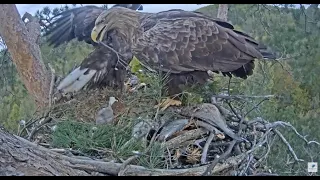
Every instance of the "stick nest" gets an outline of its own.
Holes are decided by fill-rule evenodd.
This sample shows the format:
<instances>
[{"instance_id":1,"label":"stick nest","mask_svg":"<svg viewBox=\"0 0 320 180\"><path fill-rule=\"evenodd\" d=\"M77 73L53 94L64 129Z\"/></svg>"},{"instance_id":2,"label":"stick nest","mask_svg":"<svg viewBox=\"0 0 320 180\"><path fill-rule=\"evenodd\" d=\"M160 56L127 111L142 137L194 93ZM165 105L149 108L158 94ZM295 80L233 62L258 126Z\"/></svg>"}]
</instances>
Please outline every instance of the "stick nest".
<instances>
[{"instance_id":1,"label":"stick nest","mask_svg":"<svg viewBox=\"0 0 320 180\"><path fill-rule=\"evenodd\" d=\"M228 103L205 103L187 106L170 107L162 111L154 106L161 101L161 97L157 98L158 91L145 91L121 94L107 88L79 93L69 100L65 100L54 105L50 109L39 112L20 129L19 135L33 142L59 153L70 156L68 158L82 159L77 167L91 172L91 174L110 175L229 175L237 176L242 175L274 175L268 167L263 166L263 162L268 156L271 146L270 141L276 136L280 137L283 143L287 145L289 151L296 161L304 161L297 157L293 149L278 129L288 127L292 130L307 143L318 143L308 141L302 136L288 123L280 121L274 122L269 122L259 117L248 120L240 116L228 102L230 98L225 98ZM96 114L107 102L110 96L116 97L118 101L112 106L116 119L113 124L96 126L94 122ZM89 161L92 168L83 168ZM110 167L100 168L102 163Z\"/></svg>"}]
</instances>

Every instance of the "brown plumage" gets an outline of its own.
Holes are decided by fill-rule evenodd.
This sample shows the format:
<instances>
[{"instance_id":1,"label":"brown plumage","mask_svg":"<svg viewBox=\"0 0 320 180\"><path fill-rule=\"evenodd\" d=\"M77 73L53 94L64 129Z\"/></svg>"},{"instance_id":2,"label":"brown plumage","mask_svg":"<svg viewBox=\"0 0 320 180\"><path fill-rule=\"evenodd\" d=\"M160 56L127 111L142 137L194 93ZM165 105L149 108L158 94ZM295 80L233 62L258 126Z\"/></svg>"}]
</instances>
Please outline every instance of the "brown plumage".
<instances>
[{"instance_id":1,"label":"brown plumage","mask_svg":"<svg viewBox=\"0 0 320 180\"><path fill-rule=\"evenodd\" d=\"M266 47L260 44L248 35L242 32L235 30L232 25L224 21L209 17L199 13L180 10L170 10L152 14L139 12L125 8L115 7L101 13L97 19L91 35L94 41L98 42L101 41L113 48L115 51L119 52L121 58L128 64L134 55L146 65L158 71L166 72L170 72L169 93L171 94L181 92L180 84L204 84L209 77L206 71L210 70L217 73L221 72L225 75L231 76L232 75L245 79L253 73L255 59L270 58L274 58L272 54L266 51ZM102 67L101 64L117 65L117 69L121 71L120 76L125 76L124 67L117 63L116 55L106 47L101 45L86 59L87 63L81 64L89 69L98 69L97 66ZM107 59L102 56L94 58L90 58L101 51L107 54L114 54ZM100 77L114 79L119 83L119 77L110 74ZM104 74L108 73L111 69L106 69ZM97 64L95 65L83 65L85 64Z\"/></svg>"}]
</instances>

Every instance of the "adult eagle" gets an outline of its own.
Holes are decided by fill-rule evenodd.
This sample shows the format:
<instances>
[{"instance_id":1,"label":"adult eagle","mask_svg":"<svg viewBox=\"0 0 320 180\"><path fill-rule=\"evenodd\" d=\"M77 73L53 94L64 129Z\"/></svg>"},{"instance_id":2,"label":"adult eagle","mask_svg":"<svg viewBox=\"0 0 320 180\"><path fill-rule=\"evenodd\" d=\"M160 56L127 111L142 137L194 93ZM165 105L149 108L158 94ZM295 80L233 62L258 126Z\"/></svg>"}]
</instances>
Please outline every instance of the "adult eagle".
<instances>
[{"instance_id":1,"label":"adult eagle","mask_svg":"<svg viewBox=\"0 0 320 180\"><path fill-rule=\"evenodd\" d=\"M126 72L125 68L135 55L144 65L150 67L155 70L170 73L170 81L167 83L169 94L173 94L181 92L180 84L186 85L197 83L201 85L209 78L207 71L210 70L217 73L222 72L224 75L240 77L245 79L253 73L255 59L270 58L274 58L272 54L266 51L266 47L262 45L245 33L235 30L233 26L227 22L195 12L191 12L177 9L159 12L160 13L145 13L121 7L113 7L107 10L102 9L92 6L87 6L69 10L63 13L61 18L54 23L55 28L50 31L51 36L48 41L56 46L77 37L79 40L83 40L96 46L95 50L85 59L78 68L73 71L59 84L58 89L63 92L73 92L78 91L83 88L86 84L91 84L101 86L107 85L114 86L122 86Z\"/></svg>"}]
</instances>

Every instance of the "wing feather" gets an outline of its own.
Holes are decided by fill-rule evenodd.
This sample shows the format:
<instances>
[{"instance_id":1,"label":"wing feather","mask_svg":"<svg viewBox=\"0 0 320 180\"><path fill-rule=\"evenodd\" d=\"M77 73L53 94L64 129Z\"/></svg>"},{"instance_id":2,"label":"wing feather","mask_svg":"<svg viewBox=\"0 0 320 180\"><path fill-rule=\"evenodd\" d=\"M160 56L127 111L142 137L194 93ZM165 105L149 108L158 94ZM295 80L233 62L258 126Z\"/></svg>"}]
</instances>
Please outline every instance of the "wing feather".
<instances>
[{"instance_id":1,"label":"wing feather","mask_svg":"<svg viewBox=\"0 0 320 180\"><path fill-rule=\"evenodd\" d=\"M82 7L74 8L63 12L57 15L56 14L57 19L53 23L49 25L48 29L49 29L46 33L47 36L49 36L48 41L50 45L54 45L56 47L65 42L68 42L76 38L80 41L84 41L89 44L96 45L96 43L91 40L91 32L95 25L95 21L102 12L107 9L101 7L93 6L84 6ZM115 7L119 6L124 7L135 10L140 10L144 7L140 4L117 4L113 6Z\"/></svg>"},{"instance_id":2,"label":"wing feather","mask_svg":"<svg viewBox=\"0 0 320 180\"><path fill-rule=\"evenodd\" d=\"M92 6L85 6L81 7L75 8L62 12L56 16L61 16L51 24L50 23L49 30L45 33L49 37L48 41L50 45L54 45L56 47L65 42L68 42L75 38L76 38L80 41L84 41L90 44L95 44L91 39L91 30L93 29L96 19L105 9L100 7Z\"/></svg>"},{"instance_id":3,"label":"wing feather","mask_svg":"<svg viewBox=\"0 0 320 180\"><path fill-rule=\"evenodd\" d=\"M145 24L149 24L139 42L136 46L137 49L142 49L147 56L141 56L141 58L149 63L154 64L160 63L163 66L155 66L160 68L160 70L169 69L173 73L178 73L192 71L205 71L210 70L216 72L230 73L243 78L251 74L254 67L253 60L263 58L263 54L260 52L260 48L264 47L247 34L233 29L233 26L223 21L207 17L200 13L190 12L179 10L171 10L158 13L148 18L142 24L142 28ZM153 47L153 45L157 45L157 52L152 48L142 48L145 47ZM149 27L151 23L153 26ZM137 56L140 58L138 52Z\"/></svg>"}]
</instances>

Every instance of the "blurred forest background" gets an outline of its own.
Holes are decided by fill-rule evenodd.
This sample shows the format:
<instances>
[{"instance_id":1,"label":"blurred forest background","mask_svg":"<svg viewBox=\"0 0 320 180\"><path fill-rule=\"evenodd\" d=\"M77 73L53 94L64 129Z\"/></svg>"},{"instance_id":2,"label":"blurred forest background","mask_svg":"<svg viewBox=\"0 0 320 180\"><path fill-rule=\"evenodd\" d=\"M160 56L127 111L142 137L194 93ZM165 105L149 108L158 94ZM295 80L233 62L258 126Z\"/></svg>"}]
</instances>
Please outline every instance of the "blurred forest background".
<instances>
[{"instance_id":1,"label":"blurred forest background","mask_svg":"<svg viewBox=\"0 0 320 180\"><path fill-rule=\"evenodd\" d=\"M311 5L307 8L298 6L282 5L284 6L249 4L229 4L228 19L236 28L245 31L277 52L280 58L279 60L270 62L262 61L256 61L255 74L246 80L231 78L231 94L238 95L280 95L280 99L273 99L259 104L259 111L252 112L249 116L254 117L260 116L271 121L280 120L290 122L302 135L308 135L309 140L320 140L320 134L318 130L320 126L320 70L320 12L318 4ZM36 107L20 79L3 42L3 48L0 53L0 123L7 129L14 133L17 131L18 124L21 119L29 119L35 111ZM45 42L45 37L40 40L43 59L46 65L49 61L58 75L63 77L77 65L92 51L92 47L82 42L73 41L56 48L49 47ZM305 172L306 162L298 163L290 163L286 154L287 148L279 142L272 150L267 164L278 173L286 175L301 175L300 168ZM303 142L293 133L288 131L286 136L300 158L309 161L319 161L320 151L312 151L306 147L300 146ZM53 9L45 8L38 11L36 16L50 23L52 16L71 7L66 6L59 9ZM198 11L214 17L217 15L218 5L211 5L197 10ZM217 76L215 84L222 90L227 86L229 78Z\"/></svg>"}]
</instances>

